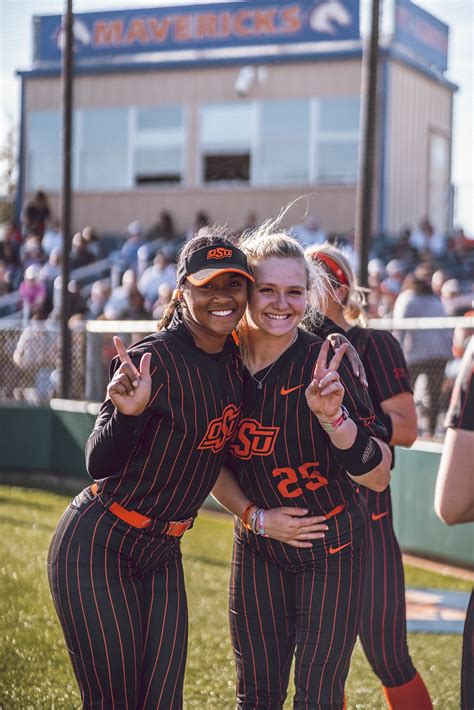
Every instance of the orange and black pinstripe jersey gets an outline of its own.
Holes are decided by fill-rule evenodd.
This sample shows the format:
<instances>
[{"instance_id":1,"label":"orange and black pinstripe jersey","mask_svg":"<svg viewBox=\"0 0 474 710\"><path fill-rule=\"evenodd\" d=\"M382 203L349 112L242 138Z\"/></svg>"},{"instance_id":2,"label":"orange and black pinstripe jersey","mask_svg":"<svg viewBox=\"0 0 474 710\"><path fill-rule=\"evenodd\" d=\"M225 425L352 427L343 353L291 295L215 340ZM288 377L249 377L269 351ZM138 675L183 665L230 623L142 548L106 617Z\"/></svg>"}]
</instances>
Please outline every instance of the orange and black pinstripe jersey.
<instances>
[{"instance_id":1,"label":"orange and black pinstripe jersey","mask_svg":"<svg viewBox=\"0 0 474 710\"><path fill-rule=\"evenodd\" d=\"M234 343L228 339L222 352L211 356L195 346L191 334L176 315L169 328L149 336L133 346L128 353L137 368L144 352L152 353L151 367L152 387L151 399L144 413L137 417L120 414L109 399L103 403L93 431L86 445L86 461L89 474L98 481L102 500L111 498L125 507L151 517L166 520L184 519L195 515L215 483L229 443L237 424L242 402L242 364ZM111 366L112 375L120 364L116 357Z\"/></svg>"},{"instance_id":2,"label":"orange and black pinstripe jersey","mask_svg":"<svg viewBox=\"0 0 474 710\"><path fill-rule=\"evenodd\" d=\"M474 431L474 380L473 376L474 366L474 336L471 336L469 343L466 349L462 360L461 367L456 379L451 398L449 409L446 417L445 426L470 431Z\"/></svg>"},{"instance_id":3,"label":"orange and black pinstripe jersey","mask_svg":"<svg viewBox=\"0 0 474 710\"><path fill-rule=\"evenodd\" d=\"M337 450L331 443L329 437L307 405L305 391L311 381L316 361L323 342L320 338L300 329L296 341L271 368L255 374L256 379L261 380L268 371L260 390L256 381L248 372L244 371L244 405L241 419L226 462L237 476L245 493L258 505L265 508L293 505L307 508L314 515L323 514L327 515L345 505L354 498L355 486L337 459ZM384 426L376 419L367 396L363 401L363 388L355 381L348 365L343 360L338 371L345 388L344 403L356 424L369 435L385 440L387 435Z\"/></svg>"},{"instance_id":4,"label":"orange and black pinstripe jersey","mask_svg":"<svg viewBox=\"0 0 474 710\"><path fill-rule=\"evenodd\" d=\"M413 392L406 362L401 346L391 333L386 331L359 327L355 326L349 329L346 333L347 337L358 352L366 371L368 383L369 394L377 413L381 412L380 403L404 392Z\"/></svg>"}]
</instances>

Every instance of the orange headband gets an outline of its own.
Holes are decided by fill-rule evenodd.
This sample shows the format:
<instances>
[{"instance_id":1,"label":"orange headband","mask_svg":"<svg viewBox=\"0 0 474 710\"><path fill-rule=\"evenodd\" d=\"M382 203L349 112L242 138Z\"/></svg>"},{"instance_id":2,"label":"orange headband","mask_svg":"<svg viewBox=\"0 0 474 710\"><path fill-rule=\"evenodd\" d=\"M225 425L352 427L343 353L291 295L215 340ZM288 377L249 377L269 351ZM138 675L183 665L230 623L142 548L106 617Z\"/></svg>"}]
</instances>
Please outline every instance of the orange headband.
<instances>
[{"instance_id":1,"label":"orange headband","mask_svg":"<svg viewBox=\"0 0 474 710\"><path fill-rule=\"evenodd\" d=\"M338 280L340 284L349 286L349 282L346 275L343 270L340 266L336 261L326 254L321 252L316 252L310 255L314 259L318 259L324 263L328 267L331 272Z\"/></svg>"}]
</instances>

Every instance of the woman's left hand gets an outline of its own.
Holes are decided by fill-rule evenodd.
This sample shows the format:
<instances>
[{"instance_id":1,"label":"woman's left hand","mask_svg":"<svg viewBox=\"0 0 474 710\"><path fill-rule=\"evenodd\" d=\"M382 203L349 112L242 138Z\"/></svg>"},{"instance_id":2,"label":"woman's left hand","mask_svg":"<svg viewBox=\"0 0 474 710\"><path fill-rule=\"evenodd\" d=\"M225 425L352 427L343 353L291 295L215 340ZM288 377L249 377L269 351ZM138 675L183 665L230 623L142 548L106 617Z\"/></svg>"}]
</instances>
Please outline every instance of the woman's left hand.
<instances>
[{"instance_id":1,"label":"woman's left hand","mask_svg":"<svg viewBox=\"0 0 474 710\"><path fill-rule=\"evenodd\" d=\"M368 382L364 366L360 357L356 349L345 336L339 333L335 333L328 335L326 339L330 342L333 348L336 352L343 344L347 344L348 348L346 354L354 376L357 377L363 386L368 387Z\"/></svg>"},{"instance_id":2,"label":"woman's left hand","mask_svg":"<svg viewBox=\"0 0 474 710\"><path fill-rule=\"evenodd\" d=\"M306 390L305 394L308 405L313 413L320 419L324 421L329 421L334 420L339 413L345 391L337 371L341 361L347 350L347 343L340 346L328 365L327 360L330 345L326 340L322 346L315 365L312 381Z\"/></svg>"},{"instance_id":3,"label":"woman's left hand","mask_svg":"<svg viewBox=\"0 0 474 710\"><path fill-rule=\"evenodd\" d=\"M265 510L264 520L265 532L268 537L285 543L294 547L309 548L313 546L312 540L321 539L325 537L325 533L328 529L325 516L317 516L307 517L307 509L287 507L275 508Z\"/></svg>"}]
</instances>

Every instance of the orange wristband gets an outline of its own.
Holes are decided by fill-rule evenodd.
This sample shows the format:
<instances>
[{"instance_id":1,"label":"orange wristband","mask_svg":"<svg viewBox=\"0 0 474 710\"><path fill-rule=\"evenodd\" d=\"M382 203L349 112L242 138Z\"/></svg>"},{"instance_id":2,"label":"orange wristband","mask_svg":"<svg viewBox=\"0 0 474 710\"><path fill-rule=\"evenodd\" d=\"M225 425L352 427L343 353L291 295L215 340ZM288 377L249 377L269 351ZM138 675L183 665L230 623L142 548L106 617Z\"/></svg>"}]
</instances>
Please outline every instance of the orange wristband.
<instances>
[{"instance_id":1,"label":"orange wristband","mask_svg":"<svg viewBox=\"0 0 474 710\"><path fill-rule=\"evenodd\" d=\"M250 503L244 510L241 516L241 520L244 525L245 528L249 530L251 529L251 527L248 521L248 513L250 512L251 508L255 505L254 503Z\"/></svg>"}]
</instances>

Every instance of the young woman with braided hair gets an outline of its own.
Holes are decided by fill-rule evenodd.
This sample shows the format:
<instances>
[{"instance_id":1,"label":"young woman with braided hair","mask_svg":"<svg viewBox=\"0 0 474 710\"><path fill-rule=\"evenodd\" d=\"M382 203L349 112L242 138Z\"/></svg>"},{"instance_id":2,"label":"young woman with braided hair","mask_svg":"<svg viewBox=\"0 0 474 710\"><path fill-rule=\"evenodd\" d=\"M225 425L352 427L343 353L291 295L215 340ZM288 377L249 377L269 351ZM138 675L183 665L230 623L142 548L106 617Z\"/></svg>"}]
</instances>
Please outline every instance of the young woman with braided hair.
<instances>
[{"instance_id":1,"label":"young woman with braided hair","mask_svg":"<svg viewBox=\"0 0 474 710\"><path fill-rule=\"evenodd\" d=\"M332 355L327 342L299 328L314 294L324 294L324 271L307 263L300 244L269 222L238 244L246 254L255 279L245 317L238 330L245 366L243 412L226 460L230 469L222 472L212 494L237 516L230 588L230 624L237 670L237 706L243 710L284 707L291 664L295 656L295 709L343 710L344 686L358 629L364 582L367 510L358 490L359 482L380 491L388 484L391 456L387 445L382 440L387 434L365 403L358 398L358 384L343 359L346 344ZM269 510L281 505L289 518L296 505L316 518L293 518L293 535L268 527Z\"/></svg>"},{"instance_id":2,"label":"young woman with braided hair","mask_svg":"<svg viewBox=\"0 0 474 710\"><path fill-rule=\"evenodd\" d=\"M362 487L369 511L369 560L359 633L365 653L374 671L382 682L387 705L394 710L430 710L432 705L428 692L410 657L407 642L404 575L401 552L394 532L390 491L389 486L382 492ZM306 252L307 258L325 270L329 278L326 311L327 316L346 332L347 336L358 352L366 371L369 392L376 414L384 423L389 435L389 442L392 448L398 444L409 448L417 437L417 421L414 400L406 363L400 346L390 332L363 327L367 322L363 310L361 292L357 287L353 271L346 257L334 246L324 244L309 248Z\"/></svg>"},{"instance_id":3,"label":"young woman with braided hair","mask_svg":"<svg viewBox=\"0 0 474 710\"><path fill-rule=\"evenodd\" d=\"M156 332L127 350L119 338L115 338L118 356L112 361L107 396L86 446L86 464L94 483L73 500L59 522L48 555L48 573L54 603L64 631L66 644L81 692L83 708L127 708L131 710L177 710L182 707L183 683L187 644L187 608L179 538L189 528L217 478L240 411L242 400L242 366L235 344L229 336L243 314L247 303L247 284L253 280L244 253L217 233L195 238L186 244L179 258L177 291Z\"/></svg>"}]
</instances>

